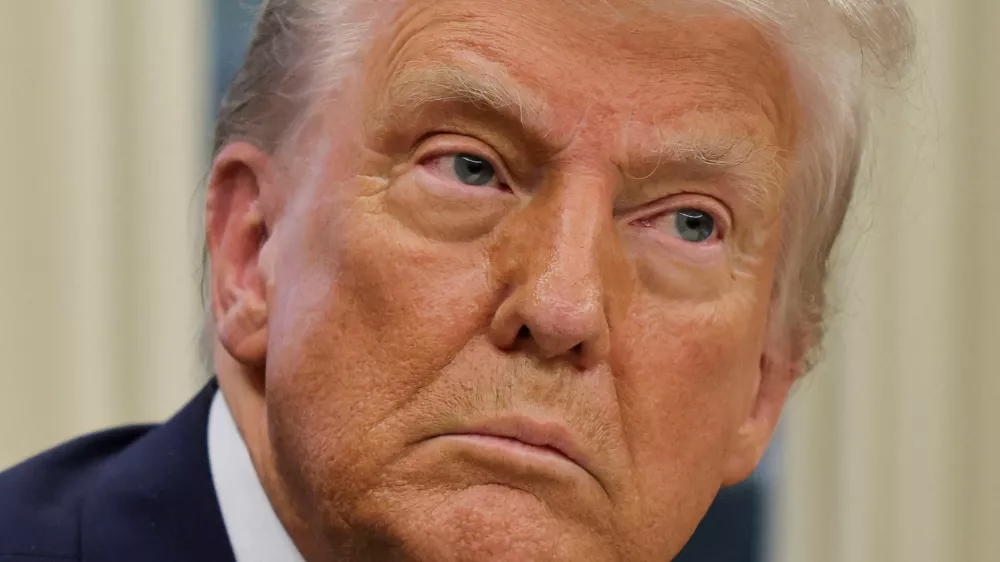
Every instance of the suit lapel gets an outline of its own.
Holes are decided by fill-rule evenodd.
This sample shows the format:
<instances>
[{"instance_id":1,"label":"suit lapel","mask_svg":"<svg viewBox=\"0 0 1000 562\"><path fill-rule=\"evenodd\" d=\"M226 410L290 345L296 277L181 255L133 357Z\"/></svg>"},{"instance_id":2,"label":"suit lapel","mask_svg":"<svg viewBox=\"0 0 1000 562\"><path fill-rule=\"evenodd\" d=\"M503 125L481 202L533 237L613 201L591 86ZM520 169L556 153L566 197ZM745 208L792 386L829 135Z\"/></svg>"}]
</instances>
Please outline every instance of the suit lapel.
<instances>
[{"instance_id":1,"label":"suit lapel","mask_svg":"<svg viewBox=\"0 0 1000 562\"><path fill-rule=\"evenodd\" d=\"M103 467L101 477L84 502L81 515L81 551L83 562L176 562L180 561L235 562L212 482L207 451L207 416L218 385L213 381L190 403L166 424L153 429Z\"/></svg>"}]
</instances>

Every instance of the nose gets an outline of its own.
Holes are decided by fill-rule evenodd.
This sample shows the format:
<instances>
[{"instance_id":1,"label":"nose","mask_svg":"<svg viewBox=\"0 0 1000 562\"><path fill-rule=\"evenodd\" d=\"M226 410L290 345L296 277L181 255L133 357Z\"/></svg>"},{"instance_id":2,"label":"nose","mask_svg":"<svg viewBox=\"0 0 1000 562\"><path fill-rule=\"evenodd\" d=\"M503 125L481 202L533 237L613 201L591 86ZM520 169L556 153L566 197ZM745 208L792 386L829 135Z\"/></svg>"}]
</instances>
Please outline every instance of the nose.
<instances>
[{"instance_id":1,"label":"nose","mask_svg":"<svg viewBox=\"0 0 1000 562\"><path fill-rule=\"evenodd\" d=\"M580 368L589 368L605 360L609 352L610 342L605 293L606 285L602 265L614 226L608 197L590 197L575 189L572 198L568 190L540 197L502 225L493 254L495 271L508 288L507 296L498 307L490 327L490 339L497 346L506 349L518 348L534 352L546 359L563 357Z\"/></svg>"}]
</instances>

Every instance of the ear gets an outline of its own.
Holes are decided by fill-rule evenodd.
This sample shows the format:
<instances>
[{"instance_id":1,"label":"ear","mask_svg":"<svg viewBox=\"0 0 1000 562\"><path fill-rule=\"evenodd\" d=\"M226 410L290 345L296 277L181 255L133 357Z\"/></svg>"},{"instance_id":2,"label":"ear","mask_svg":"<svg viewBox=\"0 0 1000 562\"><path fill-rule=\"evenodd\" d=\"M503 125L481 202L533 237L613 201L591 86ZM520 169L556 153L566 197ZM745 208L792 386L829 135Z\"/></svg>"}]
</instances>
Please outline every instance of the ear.
<instances>
[{"instance_id":1,"label":"ear","mask_svg":"<svg viewBox=\"0 0 1000 562\"><path fill-rule=\"evenodd\" d=\"M792 386L799 377L802 369L802 360L785 345L772 345L765 349L760 358L756 382L751 404L747 415L727 449L723 473L723 486L730 486L741 482L750 476L760 462L771 440Z\"/></svg>"},{"instance_id":2,"label":"ear","mask_svg":"<svg viewBox=\"0 0 1000 562\"><path fill-rule=\"evenodd\" d=\"M268 312L267 290L269 273L261 265L261 253L270 233L261 200L261 193L268 188L271 180L271 156L249 143L237 142L224 147L215 159L208 183L206 209L206 237L211 267L211 290L212 310L217 337L228 353L240 363L253 366L263 365L266 355Z\"/></svg>"}]
</instances>

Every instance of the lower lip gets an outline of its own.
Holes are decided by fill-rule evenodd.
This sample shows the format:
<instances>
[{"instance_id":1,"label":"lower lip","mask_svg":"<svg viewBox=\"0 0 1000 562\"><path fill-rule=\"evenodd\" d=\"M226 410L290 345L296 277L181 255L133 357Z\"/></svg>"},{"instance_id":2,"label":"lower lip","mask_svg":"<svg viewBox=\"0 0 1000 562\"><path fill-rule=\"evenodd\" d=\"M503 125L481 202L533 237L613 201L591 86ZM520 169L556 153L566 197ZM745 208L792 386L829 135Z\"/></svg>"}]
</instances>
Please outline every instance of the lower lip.
<instances>
[{"instance_id":1,"label":"lower lip","mask_svg":"<svg viewBox=\"0 0 1000 562\"><path fill-rule=\"evenodd\" d=\"M531 445L515 439L490 435L474 434L450 434L434 438L435 441L443 441L460 445L468 445L488 454L492 453L506 457L506 460L518 463L541 463L564 468L571 467L577 470L583 469L578 464L557 450L550 447Z\"/></svg>"}]
</instances>

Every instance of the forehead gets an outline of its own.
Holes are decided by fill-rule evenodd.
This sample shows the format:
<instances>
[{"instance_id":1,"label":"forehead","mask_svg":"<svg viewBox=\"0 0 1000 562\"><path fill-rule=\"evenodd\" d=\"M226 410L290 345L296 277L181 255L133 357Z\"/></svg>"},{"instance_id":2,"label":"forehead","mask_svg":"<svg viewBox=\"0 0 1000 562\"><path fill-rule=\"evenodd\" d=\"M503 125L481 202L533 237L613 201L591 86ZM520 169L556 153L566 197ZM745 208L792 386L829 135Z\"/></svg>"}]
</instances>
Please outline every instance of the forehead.
<instances>
[{"instance_id":1,"label":"forehead","mask_svg":"<svg viewBox=\"0 0 1000 562\"><path fill-rule=\"evenodd\" d=\"M788 146L794 134L794 98L787 69L777 46L749 22L720 9L695 13L678 10L651 11L634 1L622 1L452 0L409 0L382 30L373 51L371 72L383 85L417 65L444 62L469 71L504 77L506 83L518 84L517 95L546 110L547 124L555 135L581 134L581 123L605 123L634 136L643 137L643 124L666 125L691 121L702 127L724 128L737 135L773 136L777 144Z\"/></svg>"}]
</instances>

